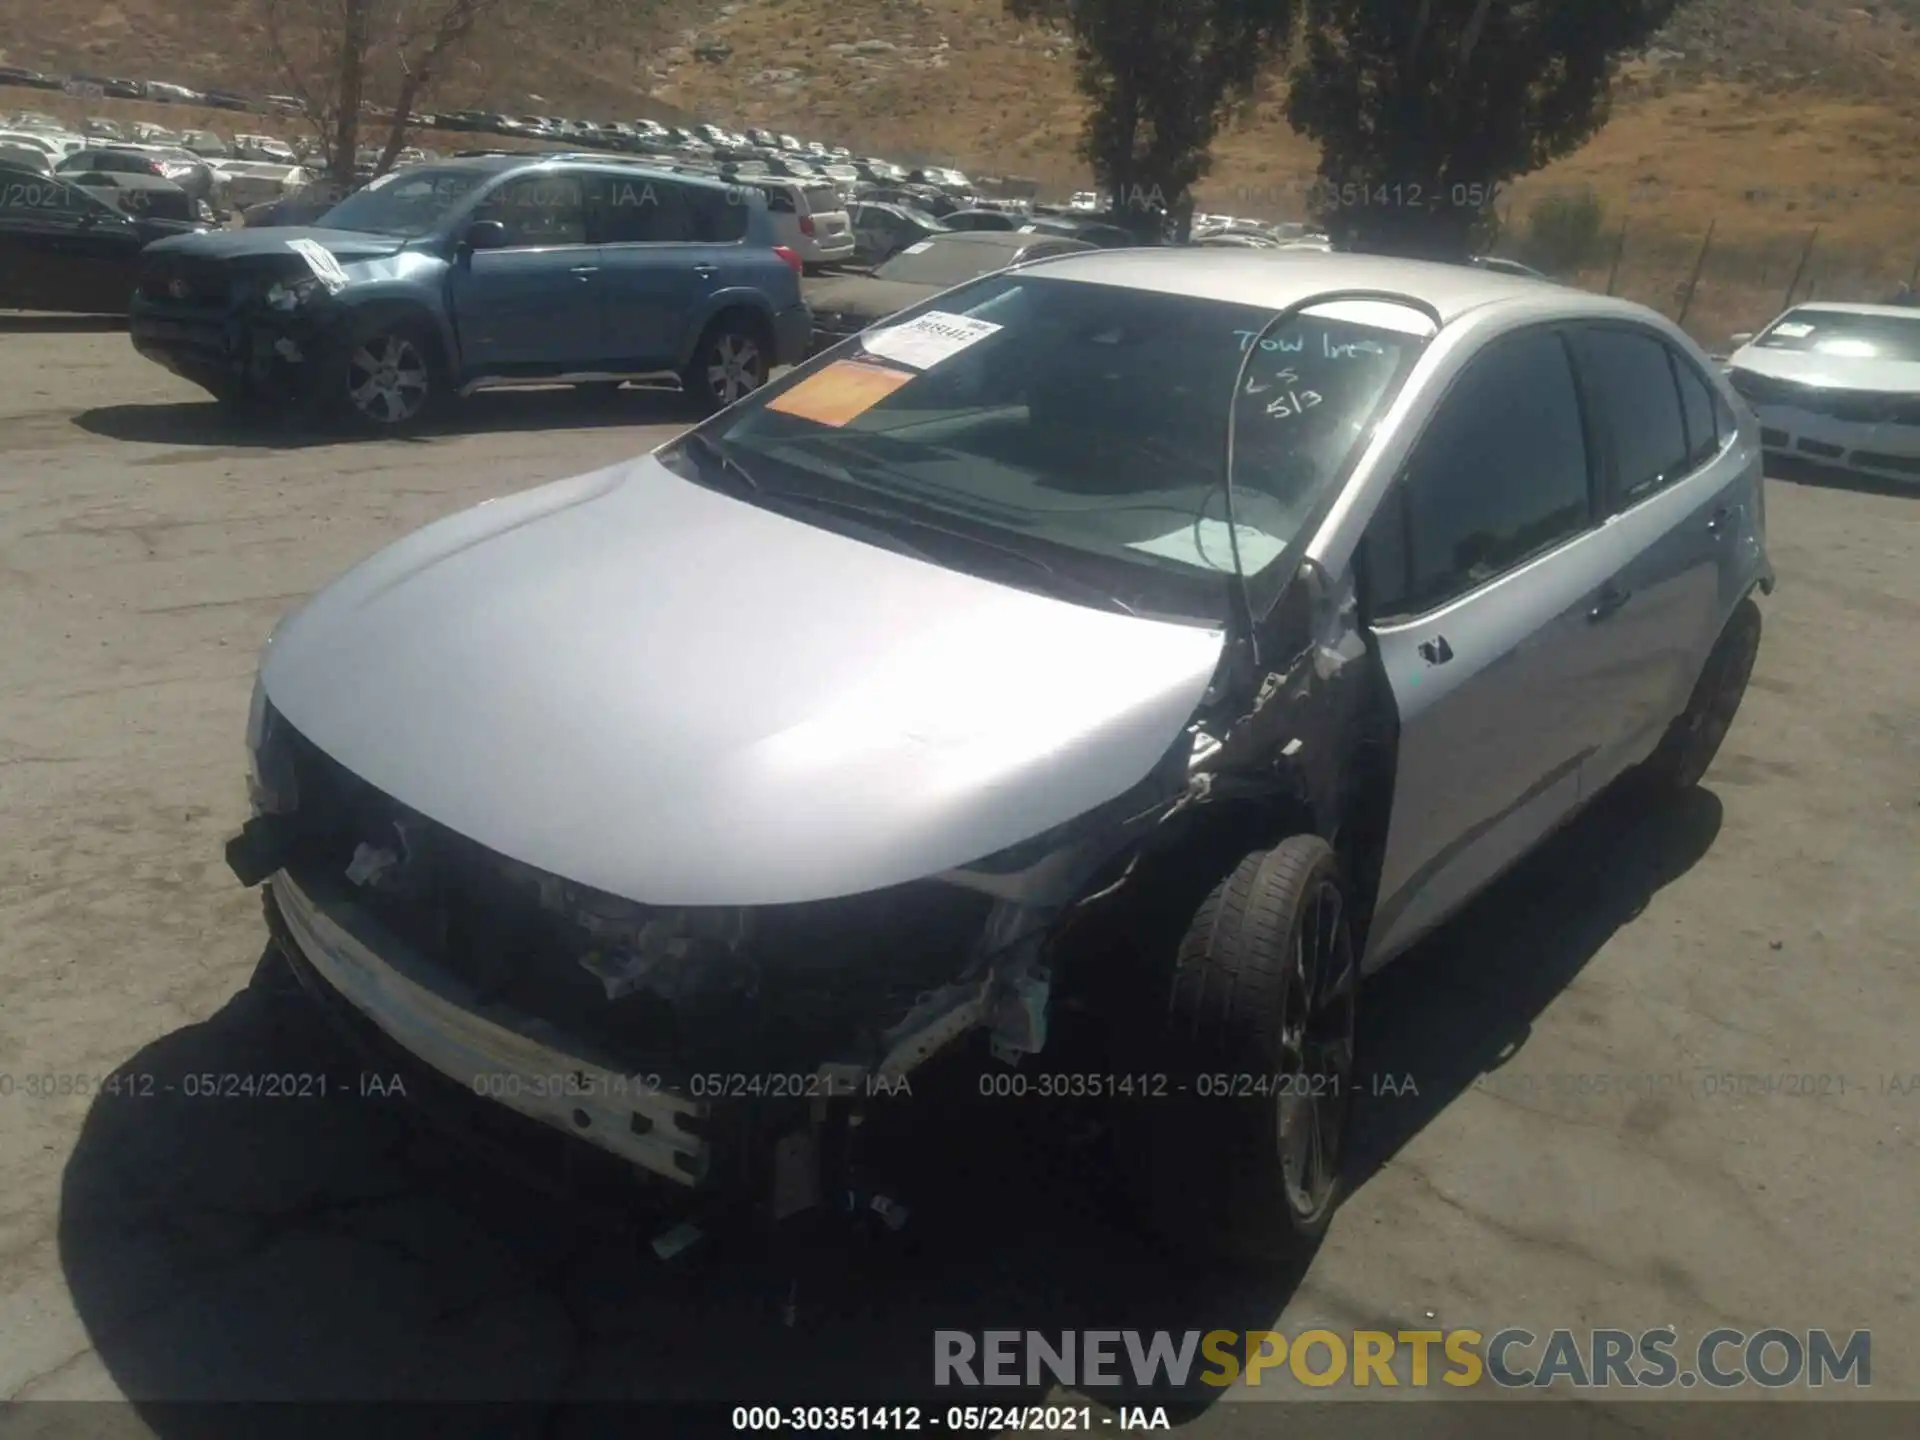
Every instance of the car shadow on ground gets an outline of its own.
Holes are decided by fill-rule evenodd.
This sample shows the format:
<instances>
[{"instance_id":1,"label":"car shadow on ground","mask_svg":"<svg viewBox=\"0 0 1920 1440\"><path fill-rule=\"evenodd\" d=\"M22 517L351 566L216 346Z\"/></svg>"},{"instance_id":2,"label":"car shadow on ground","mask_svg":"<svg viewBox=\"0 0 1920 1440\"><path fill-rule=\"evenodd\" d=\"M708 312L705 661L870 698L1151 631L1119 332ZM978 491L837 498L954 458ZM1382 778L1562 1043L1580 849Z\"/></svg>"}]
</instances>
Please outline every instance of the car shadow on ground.
<instances>
[{"instance_id":1,"label":"car shadow on ground","mask_svg":"<svg viewBox=\"0 0 1920 1440\"><path fill-rule=\"evenodd\" d=\"M72 424L94 435L122 442L174 446L237 447L288 450L379 441L423 444L467 434L693 423L698 418L688 400L677 389L628 387L612 392L590 392L563 387L491 390L468 397L417 430L401 437L347 427L305 424L292 411L237 414L212 401L94 407L75 414Z\"/></svg>"},{"instance_id":2,"label":"car shadow on ground","mask_svg":"<svg viewBox=\"0 0 1920 1440\"><path fill-rule=\"evenodd\" d=\"M911 1209L902 1230L813 1217L779 1239L721 1230L676 1263L661 1263L649 1246L667 1219L641 1206L573 1205L506 1179L412 1122L413 1107L347 1054L270 950L247 987L211 1018L163 1037L128 1061L92 1107L64 1177L59 1236L65 1279L106 1371L163 1440L247 1435L253 1418L241 1407L180 1410L162 1401L396 1398L519 1402L538 1417L515 1433L600 1434L665 1412L601 1407L601 1401L888 1403L1038 1403L1040 1387L963 1393L933 1385L934 1331L1269 1329L1308 1269L1310 1254L1275 1270L1198 1266L1140 1237L1101 1135L1078 1114L1034 1101L917 1097L873 1182ZM1514 1055L1538 1015L1616 931L1705 852L1719 826L1719 802L1701 791L1656 805L1608 798L1368 989L1362 1064L1376 1073L1414 1076L1419 1093L1363 1102L1356 1123L1355 1184L1362 1184L1484 1070ZM327 1075L328 1093L272 1098L230 1094L238 1077ZM1176 1421L1194 1417L1221 1394L1196 1384L1183 1393L1103 1395L1114 1403L1166 1403Z\"/></svg>"},{"instance_id":3,"label":"car shadow on ground","mask_svg":"<svg viewBox=\"0 0 1920 1440\"><path fill-rule=\"evenodd\" d=\"M108 333L125 330L129 324L126 316L28 312L0 312L0 334Z\"/></svg>"},{"instance_id":4,"label":"car shadow on ground","mask_svg":"<svg viewBox=\"0 0 1920 1440\"><path fill-rule=\"evenodd\" d=\"M1907 482L1845 469L1798 457L1782 457L1770 455L1767 460L1767 476L1769 480L1787 482L1816 488L1844 490L1864 494L1920 499L1920 470Z\"/></svg>"}]
</instances>

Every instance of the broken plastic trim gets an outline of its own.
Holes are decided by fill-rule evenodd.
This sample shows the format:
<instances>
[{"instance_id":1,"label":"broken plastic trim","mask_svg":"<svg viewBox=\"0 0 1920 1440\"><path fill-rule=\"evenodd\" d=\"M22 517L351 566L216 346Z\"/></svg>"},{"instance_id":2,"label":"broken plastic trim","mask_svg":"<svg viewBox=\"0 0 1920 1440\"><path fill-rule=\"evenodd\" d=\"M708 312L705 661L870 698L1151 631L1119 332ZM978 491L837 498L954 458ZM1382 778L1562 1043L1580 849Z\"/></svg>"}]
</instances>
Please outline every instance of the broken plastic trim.
<instances>
[{"instance_id":1,"label":"broken plastic trim","mask_svg":"<svg viewBox=\"0 0 1920 1440\"><path fill-rule=\"evenodd\" d=\"M1310 310L1332 303L1371 302L1399 305L1413 310L1431 321L1437 334L1445 325L1444 317L1431 302L1402 292L1370 288L1344 288L1311 294L1277 311L1258 330L1244 350L1228 401L1223 470L1224 513L1233 565L1231 585L1235 618L1243 630L1251 662L1257 668L1261 663L1257 633L1257 620L1241 557L1233 499L1234 458L1237 439L1238 400L1254 357L1274 330ZM1308 523L1316 529L1325 508L1319 505ZM1299 533L1310 535L1313 531L1303 524Z\"/></svg>"}]
</instances>

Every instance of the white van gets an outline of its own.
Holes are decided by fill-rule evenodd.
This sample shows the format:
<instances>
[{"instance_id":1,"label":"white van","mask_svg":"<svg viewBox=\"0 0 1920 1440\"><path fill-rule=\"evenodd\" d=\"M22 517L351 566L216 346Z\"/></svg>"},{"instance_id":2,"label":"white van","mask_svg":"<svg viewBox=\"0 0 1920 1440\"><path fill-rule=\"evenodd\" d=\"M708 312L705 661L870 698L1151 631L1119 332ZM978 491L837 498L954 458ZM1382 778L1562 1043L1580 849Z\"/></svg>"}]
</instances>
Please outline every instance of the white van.
<instances>
[{"instance_id":1,"label":"white van","mask_svg":"<svg viewBox=\"0 0 1920 1440\"><path fill-rule=\"evenodd\" d=\"M754 177L751 182L766 194L778 242L796 251L807 268L850 262L857 244L845 203L836 185L826 181L806 181L775 176Z\"/></svg>"}]
</instances>

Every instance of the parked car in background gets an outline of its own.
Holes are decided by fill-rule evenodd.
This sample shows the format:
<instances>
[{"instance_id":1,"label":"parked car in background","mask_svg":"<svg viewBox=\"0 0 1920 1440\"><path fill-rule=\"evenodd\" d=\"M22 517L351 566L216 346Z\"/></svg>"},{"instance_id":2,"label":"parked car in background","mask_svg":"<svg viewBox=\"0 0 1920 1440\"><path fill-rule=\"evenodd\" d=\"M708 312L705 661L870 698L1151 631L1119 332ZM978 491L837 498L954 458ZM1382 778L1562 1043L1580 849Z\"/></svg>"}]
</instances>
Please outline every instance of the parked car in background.
<instances>
[{"instance_id":1,"label":"parked car in background","mask_svg":"<svg viewBox=\"0 0 1920 1440\"><path fill-rule=\"evenodd\" d=\"M207 228L204 209L183 187L164 177L129 171L90 171L61 175L136 221L158 222L151 229L151 239L167 235L197 233Z\"/></svg>"},{"instance_id":2,"label":"parked car in background","mask_svg":"<svg viewBox=\"0 0 1920 1440\"><path fill-rule=\"evenodd\" d=\"M301 195L318 179L314 172L302 166L257 161L219 160L211 163L222 182L227 205L242 211Z\"/></svg>"},{"instance_id":3,"label":"parked car in background","mask_svg":"<svg viewBox=\"0 0 1920 1440\"><path fill-rule=\"evenodd\" d=\"M809 302L813 310L812 350L816 354L943 290L1009 266L1093 248L1083 242L1067 238L1022 235L1014 232L943 232L910 245L869 274L836 278L809 288Z\"/></svg>"},{"instance_id":4,"label":"parked car in background","mask_svg":"<svg viewBox=\"0 0 1920 1440\"><path fill-rule=\"evenodd\" d=\"M115 141L124 141L130 138L120 123L106 117L87 117L82 123L81 129L83 134L93 139Z\"/></svg>"},{"instance_id":5,"label":"parked car in background","mask_svg":"<svg viewBox=\"0 0 1920 1440\"><path fill-rule=\"evenodd\" d=\"M1728 379L1759 417L1761 442L1770 453L1820 462L1884 478L1920 484L1920 313L1904 306L1819 302L1792 307L1757 334L1736 335L1727 366Z\"/></svg>"},{"instance_id":6,"label":"parked car in background","mask_svg":"<svg viewBox=\"0 0 1920 1440\"><path fill-rule=\"evenodd\" d=\"M1021 233L1035 235L1054 235L1079 239L1097 248L1110 249L1138 247L1150 243L1136 232L1123 226L1102 220L1072 216L1036 216L1017 226Z\"/></svg>"},{"instance_id":7,"label":"parked car in background","mask_svg":"<svg viewBox=\"0 0 1920 1440\"><path fill-rule=\"evenodd\" d=\"M200 95L199 102L207 107L240 112L248 112L254 110L253 102L247 98L230 92L219 90L207 90Z\"/></svg>"},{"instance_id":8,"label":"parked car in background","mask_svg":"<svg viewBox=\"0 0 1920 1440\"><path fill-rule=\"evenodd\" d=\"M170 82L147 80L145 84L148 100L163 103L198 104L202 98L199 92L187 87Z\"/></svg>"},{"instance_id":9,"label":"parked car in background","mask_svg":"<svg viewBox=\"0 0 1920 1440\"><path fill-rule=\"evenodd\" d=\"M138 351L231 403L270 398L387 431L417 424L442 403L485 386L534 382L617 388L627 379L674 375L697 406L715 410L764 383L773 367L803 357L810 331L797 254L776 245L764 201L721 184L609 159L513 155L441 162L380 177L330 210L312 228L227 230L155 246L133 309L131 336Z\"/></svg>"},{"instance_id":10,"label":"parked car in background","mask_svg":"<svg viewBox=\"0 0 1920 1440\"><path fill-rule=\"evenodd\" d=\"M288 143L275 137L256 134L235 134L230 151L236 158L294 164L299 158Z\"/></svg>"},{"instance_id":11,"label":"parked car in background","mask_svg":"<svg viewBox=\"0 0 1920 1440\"><path fill-rule=\"evenodd\" d=\"M1143 1216L1179 1249L1268 1262L1322 1236L1342 1194L1365 981L1466 905L1620 778L1665 795L1697 784L1739 709L1762 637L1756 593L1771 593L1757 428L1682 331L1644 307L1454 266L1347 257L1332 261L1168 249L1067 255L965 284L798 370L648 456L449 516L354 568L278 626L262 657L245 736L254 815L227 850L237 880L264 892L270 940L308 995L349 1022L375 1067L437 1078L449 1104L504 1106L685 1193L700 1188L745 1211L841 1196L878 1168L844 1139L878 1080L919 1104L927 1066L957 1061L966 1089L1077 1034L1096 1054L1115 1158ZM797 1077L771 1100L704 1079L724 1073Z\"/></svg>"},{"instance_id":12,"label":"parked car in background","mask_svg":"<svg viewBox=\"0 0 1920 1440\"><path fill-rule=\"evenodd\" d=\"M857 249L850 218L838 190L829 183L802 181L771 176L752 183L765 198L777 241L797 252L808 269L851 262Z\"/></svg>"},{"instance_id":13,"label":"parked car in background","mask_svg":"<svg viewBox=\"0 0 1920 1440\"><path fill-rule=\"evenodd\" d=\"M1011 231L1019 228L1022 222L1021 217L1007 211L989 208L966 208L952 211L941 217L948 229L958 231Z\"/></svg>"},{"instance_id":14,"label":"parked car in background","mask_svg":"<svg viewBox=\"0 0 1920 1440\"><path fill-rule=\"evenodd\" d=\"M84 149L67 156L55 168L55 173L61 175L92 171L144 174L160 177L177 185L195 201L211 208L219 196L215 172L205 161L189 152L149 146L124 145Z\"/></svg>"},{"instance_id":15,"label":"parked car in background","mask_svg":"<svg viewBox=\"0 0 1920 1440\"><path fill-rule=\"evenodd\" d=\"M15 144L0 137L0 166L12 170L24 169L43 174L51 174L53 166L51 155L44 149Z\"/></svg>"},{"instance_id":16,"label":"parked car in background","mask_svg":"<svg viewBox=\"0 0 1920 1440\"><path fill-rule=\"evenodd\" d=\"M223 138L214 132L203 130L188 130L180 133L179 143L182 148L209 160L232 157L232 149Z\"/></svg>"},{"instance_id":17,"label":"parked car in background","mask_svg":"<svg viewBox=\"0 0 1920 1440\"><path fill-rule=\"evenodd\" d=\"M902 206L875 202L855 201L848 210L855 237L855 262L869 266L878 265L911 246L934 235L947 232L944 222L925 212Z\"/></svg>"},{"instance_id":18,"label":"parked car in background","mask_svg":"<svg viewBox=\"0 0 1920 1440\"><path fill-rule=\"evenodd\" d=\"M56 164L70 154L86 147L89 142L83 138L55 130L48 130L16 125L12 128L0 129L0 143L18 148L38 150L47 156L49 167Z\"/></svg>"},{"instance_id":19,"label":"parked car in background","mask_svg":"<svg viewBox=\"0 0 1920 1440\"><path fill-rule=\"evenodd\" d=\"M91 190L74 180L0 164L0 308L110 315L127 314L145 244L181 234L193 223L169 220L150 212L167 206L130 206L121 201L120 181L128 181L128 191L138 187L143 177L101 176L102 190ZM169 182L151 179L152 186L165 186Z\"/></svg>"},{"instance_id":20,"label":"parked car in background","mask_svg":"<svg viewBox=\"0 0 1920 1440\"><path fill-rule=\"evenodd\" d=\"M9 65L0 66L0 85L47 90L60 90L62 83L60 79L32 69Z\"/></svg>"}]
</instances>

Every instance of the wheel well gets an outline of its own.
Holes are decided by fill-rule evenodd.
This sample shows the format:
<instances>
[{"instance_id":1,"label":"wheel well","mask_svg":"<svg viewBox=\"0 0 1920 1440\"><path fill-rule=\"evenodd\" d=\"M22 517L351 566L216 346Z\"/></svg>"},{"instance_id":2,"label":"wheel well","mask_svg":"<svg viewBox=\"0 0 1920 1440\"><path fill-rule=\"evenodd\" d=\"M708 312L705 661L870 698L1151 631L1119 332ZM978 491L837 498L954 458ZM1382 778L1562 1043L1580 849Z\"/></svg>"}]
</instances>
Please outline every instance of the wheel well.
<instances>
[{"instance_id":1,"label":"wheel well","mask_svg":"<svg viewBox=\"0 0 1920 1440\"><path fill-rule=\"evenodd\" d=\"M716 312L709 320L699 336L702 342L723 326L731 322L749 331L758 339L770 345L773 338L773 328L770 318L757 308L746 304L731 304Z\"/></svg>"},{"instance_id":2,"label":"wheel well","mask_svg":"<svg viewBox=\"0 0 1920 1440\"><path fill-rule=\"evenodd\" d=\"M438 366L442 379L451 379L455 368L446 337L429 312L417 306L394 302L378 303L355 310L350 317L345 338L349 341L366 338L400 326L405 326L419 334L429 347L429 360Z\"/></svg>"}]
</instances>

